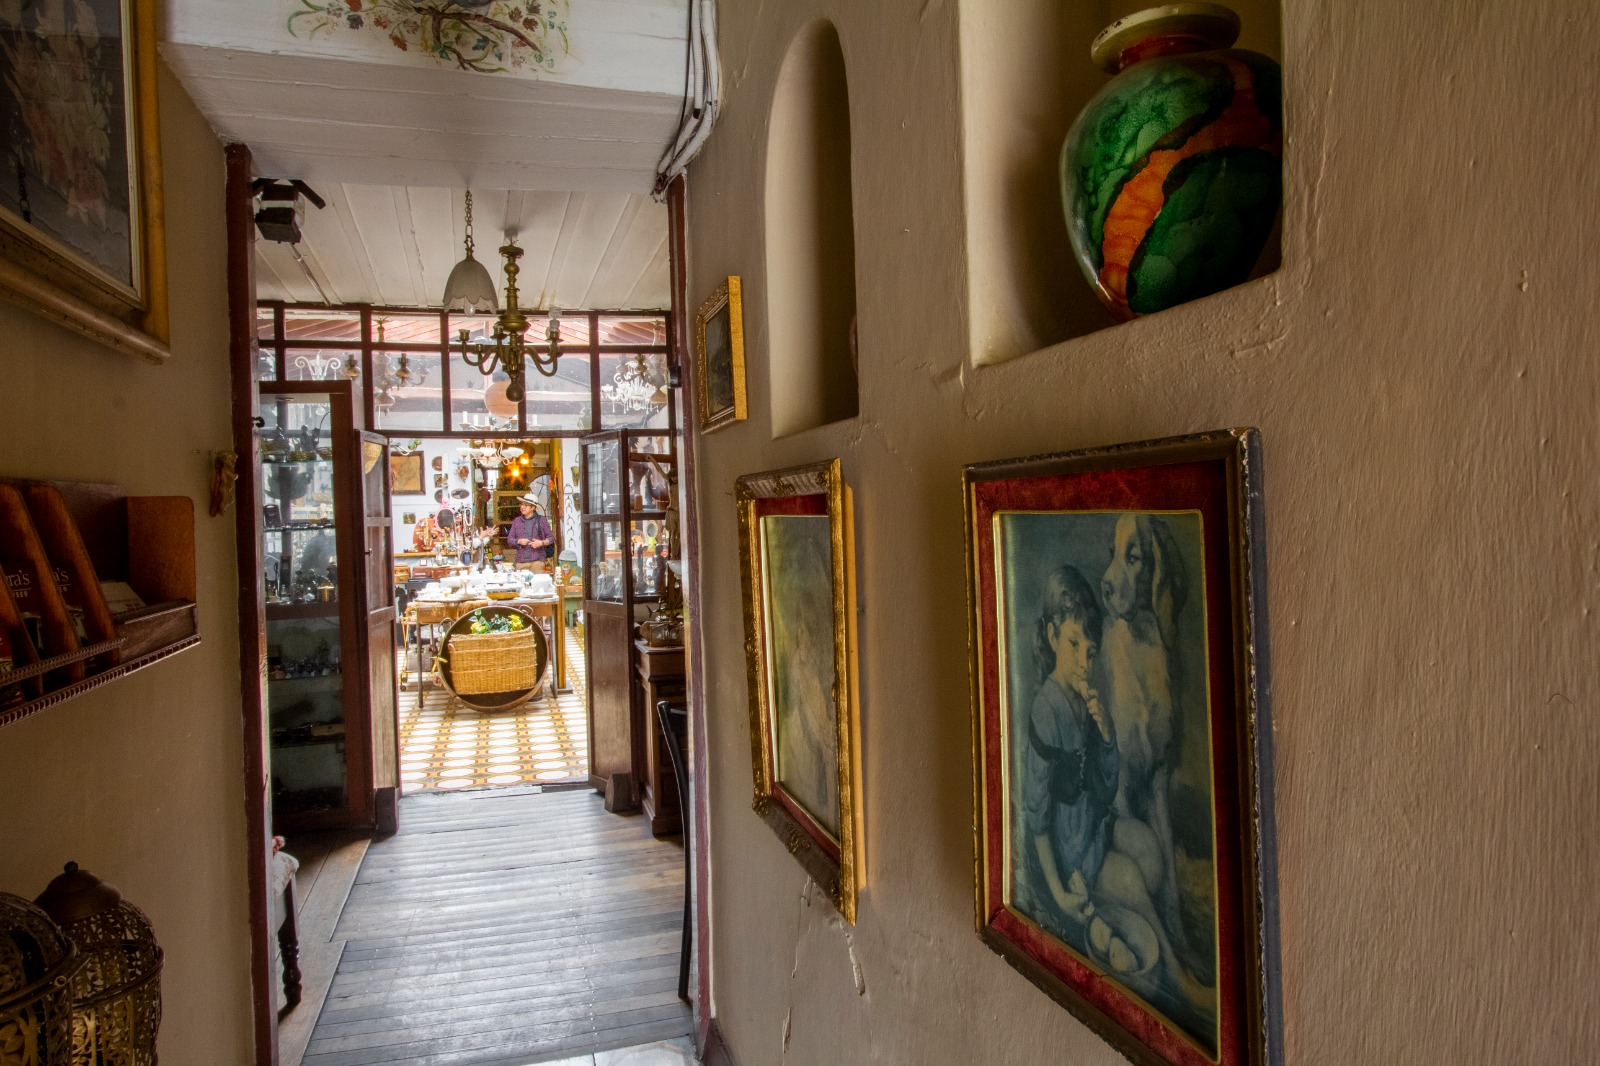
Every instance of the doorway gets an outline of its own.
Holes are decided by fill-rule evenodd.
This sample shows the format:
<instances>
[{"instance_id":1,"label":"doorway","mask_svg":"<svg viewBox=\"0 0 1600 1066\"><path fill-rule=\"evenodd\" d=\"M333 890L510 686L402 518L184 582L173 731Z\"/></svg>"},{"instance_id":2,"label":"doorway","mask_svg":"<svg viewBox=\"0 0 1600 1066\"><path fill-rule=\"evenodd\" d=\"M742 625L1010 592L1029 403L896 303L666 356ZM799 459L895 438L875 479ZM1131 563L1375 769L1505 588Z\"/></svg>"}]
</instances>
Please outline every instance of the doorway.
<instances>
[{"instance_id":1,"label":"doorway","mask_svg":"<svg viewBox=\"0 0 1600 1066\"><path fill-rule=\"evenodd\" d=\"M350 423L383 449L381 470L361 460L382 507L354 505L384 536L363 538L361 573L392 596L382 647L390 668L365 672L373 721L344 735L346 792L355 766L391 765L395 796L387 822L352 805L338 817L307 820L282 787L274 792L284 853L304 861L297 902L300 1003L285 1010L279 1032L282 1063L333 1063L354 1050L417 1062L446 1045L476 1054L595 1051L643 1040L687 1038L693 1018L679 994L685 869L676 779L652 714L655 696L683 694L638 664L664 658L640 647L636 628L674 587L666 564L674 549L669 486L675 478L679 420L666 378L667 313L566 312L560 326L566 346L558 372L510 405L504 375L475 373L446 340L460 328L481 330L482 318L427 308L311 305L266 300L258 302L256 375L262 389L347 392ZM529 615L553 653L535 691L514 706L483 707L449 685L447 635L482 589L503 580L546 582ZM548 524L554 543L537 576L515 570L509 523L525 502ZM526 968L538 960L542 988L529 992ZM276 783L283 762L274 743L268 765ZM373 996L401 1006L382 1020ZM274 742L283 726L268 708Z\"/></svg>"}]
</instances>

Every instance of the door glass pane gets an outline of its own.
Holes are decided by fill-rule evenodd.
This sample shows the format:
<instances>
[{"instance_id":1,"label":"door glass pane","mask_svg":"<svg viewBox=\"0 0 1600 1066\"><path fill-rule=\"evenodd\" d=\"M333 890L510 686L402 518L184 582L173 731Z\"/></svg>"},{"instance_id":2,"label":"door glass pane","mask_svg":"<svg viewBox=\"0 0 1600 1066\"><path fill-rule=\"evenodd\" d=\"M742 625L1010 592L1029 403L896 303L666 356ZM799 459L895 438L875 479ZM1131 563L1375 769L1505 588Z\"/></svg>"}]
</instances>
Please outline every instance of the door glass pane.
<instances>
[{"instance_id":1,"label":"door glass pane","mask_svg":"<svg viewBox=\"0 0 1600 1066\"><path fill-rule=\"evenodd\" d=\"M361 320L359 312L347 312L317 309L312 310L286 309L284 328L286 340L359 342L362 338Z\"/></svg>"},{"instance_id":2,"label":"door glass pane","mask_svg":"<svg viewBox=\"0 0 1600 1066\"><path fill-rule=\"evenodd\" d=\"M621 533L621 523L616 521L588 523L586 534L586 553L589 563L587 575L589 581L588 598L613 602L622 602L624 554Z\"/></svg>"},{"instance_id":3,"label":"door glass pane","mask_svg":"<svg viewBox=\"0 0 1600 1066\"><path fill-rule=\"evenodd\" d=\"M589 318L587 314L580 313L562 314L560 321L560 343L565 346L588 346L590 342ZM536 342L542 349L547 342L548 315L529 315L531 324L526 334L529 341Z\"/></svg>"},{"instance_id":4,"label":"door glass pane","mask_svg":"<svg viewBox=\"0 0 1600 1066\"><path fill-rule=\"evenodd\" d=\"M435 354L382 351L373 353L373 381L376 428L390 430L413 430L436 431L444 428L444 403L440 357Z\"/></svg>"},{"instance_id":5,"label":"door glass pane","mask_svg":"<svg viewBox=\"0 0 1600 1066\"><path fill-rule=\"evenodd\" d=\"M500 369L487 376L480 370L471 366L457 351L450 355L451 429L470 433L483 431L514 430L518 428L518 406L505 398L510 378Z\"/></svg>"},{"instance_id":6,"label":"door glass pane","mask_svg":"<svg viewBox=\"0 0 1600 1066\"><path fill-rule=\"evenodd\" d=\"M587 431L592 428L591 360L587 353L566 351L562 353L553 376L548 377L532 369L530 363L525 375L527 428L530 432L541 430Z\"/></svg>"},{"instance_id":7,"label":"door glass pane","mask_svg":"<svg viewBox=\"0 0 1600 1066\"><path fill-rule=\"evenodd\" d=\"M601 316L599 320L599 344L603 346L665 346L667 341L665 316L657 315L645 316Z\"/></svg>"},{"instance_id":8,"label":"door glass pane","mask_svg":"<svg viewBox=\"0 0 1600 1066\"><path fill-rule=\"evenodd\" d=\"M602 410L601 423L603 428L668 428L667 406L669 401L665 353L609 354L600 355L601 406Z\"/></svg>"},{"instance_id":9,"label":"door glass pane","mask_svg":"<svg viewBox=\"0 0 1600 1066\"><path fill-rule=\"evenodd\" d=\"M670 556L670 545L665 522L657 519L630 522L630 551L633 570L634 595L636 600L654 598L659 595L666 572L666 561Z\"/></svg>"},{"instance_id":10,"label":"door glass pane","mask_svg":"<svg viewBox=\"0 0 1600 1066\"><path fill-rule=\"evenodd\" d=\"M671 468L670 461L665 457L659 460L637 459L629 463L629 480L630 508L634 511L663 511L667 508L670 495L668 477Z\"/></svg>"},{"instance_id":11,"label":"door glass pane","mask_svg":"<svg viewBox=\"0 0 1600 1066\"><path fill-rule=\"evenodd\" d=\"M268 671L267 704L271 742L270 768L274 811L289 816L344 807L346 798L344 685L339 612L337 543L334 529L337 462L331 427L331 398L326 395L265 395L261 399L262 508L263 554Z\"/></svg>"},{"instance_id":12,"label":"door glass pane","mask_svg":"<svg viewBox=\"0 0 1600 1066\"><path fill-rule=\"evenodd\" d=\"M258 307L257 311L256 334L258 340L271 341L275 339L275 315L273 307Z\"/></svg>"},{"instance_id":13,"label":"door glass pane","mask_svg":"<svg viewBox=\"0 0 1600 1066\"><path fill-rule=\"evenodd\" d=\"M441 337L440 316L436 314L415 315L399 314L373 315L373 343L405 344L426 343L438 343Z\"/></svg>"},{"instance_id":14,"label":"door glass pane","mask_svg":"<svg viewBox=\"0 0 1600 1066\"><path fill-rule=\"evenodd\" d=\"M587 505L592 514L615 514L621 511L621 488L619 482L619 442L611 439L586 445L587 457L588 482Z\"/></svg>"},{"instance_id":15,"label":"door glass pane","mask_svg":"<svg viewBox=\"0 0 1600 1066\"><path fill-rule=\"evenodd\" d=\"M285 380L302 380L323 381L347 379L357 382L356 389L360 389L361 356L359 351L336 349L288 349L285 354Z\"/></svg>"}]
</instances>

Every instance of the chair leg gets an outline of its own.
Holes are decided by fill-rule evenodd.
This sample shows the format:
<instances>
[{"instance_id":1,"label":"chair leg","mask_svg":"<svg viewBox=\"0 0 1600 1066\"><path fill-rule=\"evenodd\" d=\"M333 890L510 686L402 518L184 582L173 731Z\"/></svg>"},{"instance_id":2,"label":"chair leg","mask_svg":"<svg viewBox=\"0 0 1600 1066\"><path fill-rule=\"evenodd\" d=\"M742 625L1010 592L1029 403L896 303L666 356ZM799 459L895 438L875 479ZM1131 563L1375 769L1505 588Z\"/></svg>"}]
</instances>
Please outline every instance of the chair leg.
<instances>
[{"instance_id":1,"label":"chair leg","mask_svg":"<svg viewBox=\"0 0 1600 1066\"><path fill-rule=\"evenodd\" d=\"M693 917L692 894L693 875L692 862L692 851L689 846L688 815L686 809L682 816L684 820L685 866L685 879L682 940L680 956L680 968L678 994L680 999L689 1000L688 988L692 947L692 929Z\"/></svg>"}]
</instances>

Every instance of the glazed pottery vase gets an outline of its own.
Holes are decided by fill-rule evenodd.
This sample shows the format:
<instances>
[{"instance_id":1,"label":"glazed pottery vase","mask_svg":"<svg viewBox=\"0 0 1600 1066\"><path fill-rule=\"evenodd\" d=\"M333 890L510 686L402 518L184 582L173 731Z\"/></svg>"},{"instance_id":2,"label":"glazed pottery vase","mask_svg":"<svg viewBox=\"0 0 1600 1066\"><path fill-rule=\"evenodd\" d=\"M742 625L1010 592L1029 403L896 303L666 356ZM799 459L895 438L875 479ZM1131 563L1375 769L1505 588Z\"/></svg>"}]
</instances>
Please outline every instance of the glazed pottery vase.
<instances>
[{"instance_id":1,"label":"glazed pottery vase","mask_svg":"<svg viewBox=\"0 0 1600 1066\"><path fill-rule=\"evenodd\" d=\"M1250 275L1273 229L1282 200L1280 68L1270 57L1229 47L1238 37L1239 19L1230 9L1211 3L1178 3L1145 10L1113 23L1096 38L1091 52L1097 64L1117 74L1084 108L1067 134L1060 157L1063 205L1076 260L1103 303L1121 320L1154 313L1241 283Z\"/></svg>"}]
</instances>

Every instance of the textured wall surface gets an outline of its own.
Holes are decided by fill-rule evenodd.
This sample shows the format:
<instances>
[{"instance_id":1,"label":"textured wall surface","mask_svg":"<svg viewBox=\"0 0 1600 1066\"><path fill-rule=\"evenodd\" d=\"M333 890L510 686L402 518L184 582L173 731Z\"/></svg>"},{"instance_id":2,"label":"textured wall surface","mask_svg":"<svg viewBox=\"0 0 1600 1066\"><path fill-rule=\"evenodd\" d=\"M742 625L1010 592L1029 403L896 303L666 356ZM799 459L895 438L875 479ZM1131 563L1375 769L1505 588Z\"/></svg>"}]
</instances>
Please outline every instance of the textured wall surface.
<instances>
[{"instance_id":1,"label":"textured wall surface","mask_svg":"<svg viewBox=\"0 0 1600 1066\"><path fill-rule=\"evenodd\" d=\"M250 1062L248 938L233 518L207 518L211 453L231 446L222 149L177 82L163 71L160 87L171 285L172 358L159 368L113 353L7 303L0 303L0 472L9 476L118 482L131 494L190 496L196 508L201 645L144 671L0 731L0 890L32 898L71 859L114 884L147 913L165 952L160 1060L173 1066L234 1066Z\"/></svg>"},{"instance_id":2,"label":"textured wall surface","mask_svg":"<svg viewBox=\"0 0 1600 1066\"><path fill-rule=\"evenodd\" d=\"M961 34L992 5L959 13L951 0L792 0L787 4L723 4L720 25L729 99L718 132L690 174L691 303L706 297L723 274L743 275L751 419L704 439L699 473L713 833L716 1009L741 1066L969 1063L1112 1065L1115 1054L981 945L972 929L971 784L959 473L967 462L1246 424L1262 428L1265 456L1287 1060L1297 1066L1374 1062L1427 1066L1591 1062L1599 1036L1600 914L1588 898L1600 866L1595 605L1600 601L1599 367L1600 177L1591 160L1600 134L1600 13L1560 0L1486 5L1290 0L1282 16L1288 134L1283 269L1264 280L1143 321L1087 334L1002 363L973 363L962 155L1015 139L1013 114L963 112ZM737 474L839 456L856 494L868 879L857 927L843 928L750 807L749 740L732 491ZM774 441L769 420L762 209L763 153L774 78L792 34L819 15L837 24L850 78L861 365L860 416ZM1035 63L971 67L986 100L1016 95L1005 79L1047 76ZM1049 315L1000 329L986 306L985 323L1010 339L1051 328ZM1060 78L1078 78L1085 55L1061 55ZM1083 285L1071 274L1031 284Z\"/></svg>"}]
</instances>

